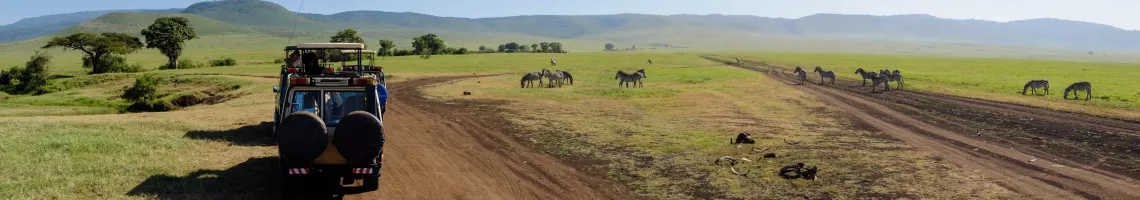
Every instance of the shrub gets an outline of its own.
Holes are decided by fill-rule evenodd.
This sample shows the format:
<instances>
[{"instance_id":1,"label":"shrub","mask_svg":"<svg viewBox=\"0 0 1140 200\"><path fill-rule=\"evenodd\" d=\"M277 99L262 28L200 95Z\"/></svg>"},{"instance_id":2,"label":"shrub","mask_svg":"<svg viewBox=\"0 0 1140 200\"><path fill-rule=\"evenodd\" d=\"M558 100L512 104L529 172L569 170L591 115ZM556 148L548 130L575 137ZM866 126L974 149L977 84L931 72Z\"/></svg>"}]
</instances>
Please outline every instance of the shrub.
<instances>
[{"instance_id":1,"label":"shrub","mask_svg":"<svg viewBox=\"0 0 1140 200\"><path fill-rule=\"evenodd\" d=\"M102 62L101 64L105 69L105 73L130 73L147 71L139 64L127 64L125 57L117 55L107 55L106 58L100 61L94 61L86 56L82 59L83 61L83 66L86 68L91 68L95 62Z\"/></svg>"},{"instance_id":2,"label":"shrub","mask_svg":"<svg viewBox=\"0 0 1140 200\"><path fill-rule=\"evenodd\" d=\"M204 65L200 63L196 63L195 61L188 59L182 59L178 61L177 68L175 69L188 69L199 68L204 67ZM169 68L169 65L163 65L158 67L161 70L166 70L171 69L173 68Z\"/></svg>"},{"instance_id":3,"label":"shrub","mask_svg":"<svg viewBox=\"0 0 1140 200\"><path fill-rule=\"evenodd\" d=\"M156 91L157 93L157 86L160 80L150 75L145 75L138 77L133 85L125 89L124 94L120 97L136 104L147 104L157 98Z\"/></svg>"},{"instance_id":4,"label":"shrub","mask_svg":"<svg viewBox=\"0 0 1140 200\"><path fill-rule=\"evenodd\" d=\"M454 51L453 54L459 54L457 55L467 54L468 52L469 51L465 48L461 48L459 49Z\"/></svg>"},{"instance_id":5,"label":"shrub","mask_svg":"<svg viewBox=\"0 0 1140 200\"><path fill-rule=\"evenodd\" d=\"M212 67L221 66L236 66L238 62L234 59L230 57L223 57L225 58L221 58L209 61L209 65Z\"/></svg>"},{"instance_id":6,"label":"shrub","mask_svg":"<svg viewBox=\"0 0 1140 200\"><path fill-rule=\"evenodd\" d=\"M280 58L276 59L272 62L275 64L281 64L285 63L285 62L283 58Z\"/></svg>"},{"instance_id":7,"label":"shrub","mask_svg":"<svg viewBox=\"0 0 1140 200\"><path fill-rule=\"evenodd\" d=\"M25 66L15 78L20 81L19 88L25 92L30 92L38 90L41 87L47 85L48 70L51 58L49 55L39 52L31 57L29 61L27 61Z\"/></svg>"}]
</instances>

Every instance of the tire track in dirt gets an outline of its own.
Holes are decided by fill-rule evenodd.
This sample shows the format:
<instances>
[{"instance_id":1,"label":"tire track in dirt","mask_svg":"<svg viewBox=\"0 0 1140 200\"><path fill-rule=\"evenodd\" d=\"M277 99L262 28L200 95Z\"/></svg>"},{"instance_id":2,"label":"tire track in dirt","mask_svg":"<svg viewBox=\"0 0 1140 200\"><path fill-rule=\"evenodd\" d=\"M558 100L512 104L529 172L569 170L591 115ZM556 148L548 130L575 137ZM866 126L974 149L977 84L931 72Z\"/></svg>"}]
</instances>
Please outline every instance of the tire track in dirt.
<instances>
[{"instance_id":1,"label":"tire track in dirt","mask_svg":"<svg viewBox=\"0 0 1140 200\"><path fill-rule=\"evenodd\" d=\"M468 77L443 77L411 80L392 84L390 90L393 95L384 120L387 134L384 163L379 191L346 196L345 199L632 199L628 192L619 184L581 172L554 157L537 152L518 142L512 137L515 125L500 117L497 108L499 102L485 101L473 101L439 102L425 98L418 88L425 86L452 81Z\"/></svg>"},{"instance_id":2,"label":"tire track in dirt","mask_svg":"<svg viewBox=\"0 0 1140 200\"><path fill-rule=\"evenodd\" d=\"M853 94L848 91L811 84L803 85L802 90L844 110L857 118L894 137L957 165L976 170L988 177L1013 190L1035 198L1046 199L1099 199L1140 199L1140 187L1132 178L1094 169L1068 167L1043 159L1033 162L1027 161L1035 156L1008 148L967 137L948 128L921 121L904 112L891 107L896 105L881 104L870 98ZM770 66L766 69L754 66L737 64L737 66L764 73L792 86L796 81L782 72L781 68ZM705 57L710 60L719 61L714 58Z\"/></svg>"}]
</instances>

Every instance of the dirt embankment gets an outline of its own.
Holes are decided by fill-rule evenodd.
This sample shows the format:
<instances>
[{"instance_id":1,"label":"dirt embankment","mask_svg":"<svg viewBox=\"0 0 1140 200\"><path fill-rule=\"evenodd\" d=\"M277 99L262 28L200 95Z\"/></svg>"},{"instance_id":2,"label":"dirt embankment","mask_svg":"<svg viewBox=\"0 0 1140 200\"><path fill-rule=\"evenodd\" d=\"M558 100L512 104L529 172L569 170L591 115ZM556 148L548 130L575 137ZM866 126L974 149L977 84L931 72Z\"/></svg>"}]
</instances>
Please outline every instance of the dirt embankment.
<instances>
[{"instance_id":1,"label":"dirt embankment","mask_svg":"<svg viewBox=\"0 0 1140 200\"><path fill-rule=\"evenodd\" d=\"M1140 123L1129 121L970 98L905 90L871 94L869 87L863 87L860 80L837 80L834 85L818 85L818 74L810 74L806 85L795 85L798 81L779 67L764 63L747 61L738 63L706 57L707 59L765 73L790 85L796 86L830 104L837 106L870 126L861 128L883 132L958 165L973 169L1017 192L1042 199L1140 199L1140 184L1134 179L1140 176L1139 165Z\"/></svg>"}]
</instances>

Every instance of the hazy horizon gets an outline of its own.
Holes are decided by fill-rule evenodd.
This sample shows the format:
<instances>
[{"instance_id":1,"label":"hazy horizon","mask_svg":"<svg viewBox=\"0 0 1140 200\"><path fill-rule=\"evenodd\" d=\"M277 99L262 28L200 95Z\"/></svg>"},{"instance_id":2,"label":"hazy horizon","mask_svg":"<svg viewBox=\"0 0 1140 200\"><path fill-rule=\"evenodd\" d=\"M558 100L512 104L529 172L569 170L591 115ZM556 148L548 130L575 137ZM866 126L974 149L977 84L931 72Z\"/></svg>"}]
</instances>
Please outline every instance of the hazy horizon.
<instances>
[{"instance_id":1,"label":"hazy horizon","mask_svg":"<svg viewBox=\"0 0 1140 200\"><path fill-rule=\"evenodd\" d=\"M695 14L751 15L765 17L794 18L823 13L841 14L880 15L925 14L947 19L974 19L1004 22L1040 18L1051 18L1098 23L1129 30L1140 30L1140 21L1128 20L1140 18L1140 13L1130 13L1127 9L1140 7L1140 1L1112 0L1094 0L1077 2L1063 1L1040 1L1018 0L993 2L980 0L947 1L943 0L918 2L899 0L872 0L855 2L841 1L811 0L792 1L786 0L726 0L711 2L694 2L675 0L573 1L557 1L541 0L535 1L513 0L460 1L450 0L424 0L413 2L399 1L380 3L362 0L340 0L335 7L315 1L293 0L267 0L281 5L294 12L326 14L357 10L370 10L394 12L411 12L448 17L477 18L529 15L600 15L629 13L662 15ZM131 9L159 9L182 8L201 1L183 0L156 1L140 0L110 0L97 2L61 0L4 2L11 5L0 8L0 24L7 25L22 19L55 14L62 14L89 11ZM424 6L447 4L449 6Z\"/></svg>"}]
</instances>

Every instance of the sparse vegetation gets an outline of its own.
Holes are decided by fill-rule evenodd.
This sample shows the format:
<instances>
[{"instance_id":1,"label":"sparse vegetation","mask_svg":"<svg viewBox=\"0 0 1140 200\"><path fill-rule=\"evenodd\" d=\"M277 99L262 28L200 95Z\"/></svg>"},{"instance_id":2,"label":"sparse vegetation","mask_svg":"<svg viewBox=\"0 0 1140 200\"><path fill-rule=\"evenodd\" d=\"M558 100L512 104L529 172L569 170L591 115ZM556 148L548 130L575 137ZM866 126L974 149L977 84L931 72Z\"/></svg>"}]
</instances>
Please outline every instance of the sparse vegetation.
<instances>
[{"instance_id":1,"label":"sparse vegetation","mask_svg":"<svg viewBox=\"0 0 1140 200\"><path fill-rule=\"evenodd\" d=\"M210 61L209 64L211 67L224 66L234 66L238 65L236 59L229 57L225 57L216 59Z\"/></svg>"},{"instance_id":2,"label":"sparse vegetation","mask_svg":"<svg viewBox=\"0 0 1140 200\"><path fill-rule=\"evenodd\" d=\"M88 33L77 33L68 36L51 38L43 48L53 48L57 47L65 49L76 50L80 51L86 54L83 59L86 64L83 66L88 66L92 69L91 74L98 74L108 72L108 66L106 65L108 56L119 54L119 55L132 53L143 47L139 39L125 34L117 33L103 33L100 35L96 35Z\"/></svg>"}]
</instances>

